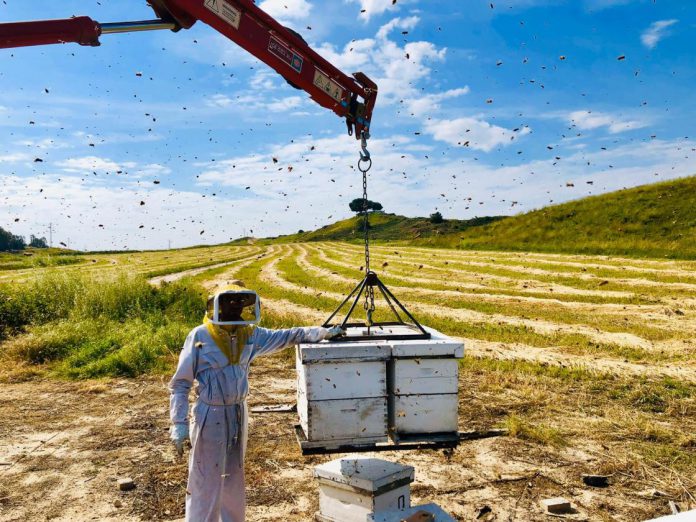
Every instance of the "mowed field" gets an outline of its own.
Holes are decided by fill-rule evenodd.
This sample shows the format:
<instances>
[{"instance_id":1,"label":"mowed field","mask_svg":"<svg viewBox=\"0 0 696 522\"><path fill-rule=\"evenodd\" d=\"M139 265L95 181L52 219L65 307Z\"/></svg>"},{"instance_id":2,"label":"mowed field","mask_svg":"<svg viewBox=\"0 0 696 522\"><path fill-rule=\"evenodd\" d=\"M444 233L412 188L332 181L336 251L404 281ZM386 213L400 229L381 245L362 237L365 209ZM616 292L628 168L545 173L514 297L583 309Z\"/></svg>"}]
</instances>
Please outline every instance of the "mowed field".
<instances>
[{"instance_id":1,"label":"mowed field","mask_svg":"<svg viewBox=\"0 0 696 522\"><path fill-rule=\"evenodd\" d=\"M510 436L463 443L455 452L431 451L388 453L380 456L416 466L414 502L436 501L461 520L544 520L539 500L563 495L574 503L577 520L643 520L669 512L668 500L696 508L696 262L595 256L447 250L399 246L372 247L372 267L392 291L423 324L464 340L467 354L460 366L460 430L507 428ZM45 334L46 324L13 333L2 343L4 392L0 402L0 520L27 520L47 516L55 520L96 519L130 520L175 519L182 517L186 464L176 460L167 440L167 376L176 361L175 349L162 349L161 363L134 378L124 379L115 365L99 379L77 380L86 373L65 373L64 359L81 364L67 349L59 359L22 360L26 347ZM364 274L362 246L336 242L191 249L167 252L74 256L77 260L64 266L21 266L25 259L0 273L0 286L25 287L44 275L75 273L102 281L125 274L160 288L180 284L201 293L238 278L261 294L264 325L272 327L320 324ZM330 458L302 458L293 437L294 414L253 414L247 468L250 520L310 520L317 508L317 492L310 472L313 466ZM291 352L261 360L252 377L251 405L291 403L294 396L294 364ZM581 481L585 473L610 475L609 488L591 488ZM134 477L139 486L132 493L118 493L114 480L125 475ZM102 352L111 356L121 349L116 341ZM492 511L476 518L485 505Z\"/></svg>"}]
</instances>

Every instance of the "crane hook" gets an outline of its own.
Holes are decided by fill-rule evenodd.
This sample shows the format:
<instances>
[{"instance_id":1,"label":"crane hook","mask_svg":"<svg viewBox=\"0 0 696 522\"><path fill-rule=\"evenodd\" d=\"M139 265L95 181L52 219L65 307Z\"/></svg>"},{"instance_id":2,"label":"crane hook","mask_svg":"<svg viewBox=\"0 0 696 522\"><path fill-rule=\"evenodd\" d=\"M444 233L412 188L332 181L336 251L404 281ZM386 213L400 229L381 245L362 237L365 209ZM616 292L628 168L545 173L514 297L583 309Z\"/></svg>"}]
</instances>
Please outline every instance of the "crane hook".
<instances>
[{"instance_id":1,"label":"crane hook","mask_svg":"<svg viewBox=\"0 0 696 522\"><path fill-rule=\"evenodd\" d=\"M367 131L362 131L361 136L361 146L360 157L362 162L367 162L371 160L370 152L367 150L367 141L370 137L369 132Z\"/></svg>"}]
</instances>

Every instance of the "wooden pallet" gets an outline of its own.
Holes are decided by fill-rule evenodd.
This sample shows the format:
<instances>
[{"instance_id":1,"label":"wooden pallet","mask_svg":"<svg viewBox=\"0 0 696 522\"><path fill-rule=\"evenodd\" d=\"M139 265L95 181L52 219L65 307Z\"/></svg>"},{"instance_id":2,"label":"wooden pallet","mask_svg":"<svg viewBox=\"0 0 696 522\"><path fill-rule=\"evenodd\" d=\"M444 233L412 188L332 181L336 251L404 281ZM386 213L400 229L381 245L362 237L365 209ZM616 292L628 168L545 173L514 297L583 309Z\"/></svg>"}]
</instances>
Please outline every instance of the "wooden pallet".
<instances>
[{"instance_id":1,"label":"wooden pallet","mask_svg":"<svg viewBox=\"0 0 696 522\"><path fill-rule=\"evenodd\" d=\"M361 439L326 441L308 441L300 425L295 425L295 431L297 440L303 455L318 455L342 453L366 452L401 451L409 450L455 448L460 443L460 437L458 433L440 434L425 434L414 437L405 438L402 436L398 442L392 441L383 442L370 439Z\"/></svg>"}]
</instances>

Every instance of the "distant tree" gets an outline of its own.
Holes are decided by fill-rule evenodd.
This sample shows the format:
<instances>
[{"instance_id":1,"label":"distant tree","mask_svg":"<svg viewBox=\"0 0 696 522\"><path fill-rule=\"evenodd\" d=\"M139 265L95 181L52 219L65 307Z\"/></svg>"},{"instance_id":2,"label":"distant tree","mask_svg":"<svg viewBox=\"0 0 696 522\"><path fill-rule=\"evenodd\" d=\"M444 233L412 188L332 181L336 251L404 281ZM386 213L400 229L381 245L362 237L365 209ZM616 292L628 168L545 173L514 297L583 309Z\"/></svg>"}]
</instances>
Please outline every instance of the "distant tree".
<instances>
[{"instance_id":1,"label":"distant tree","mask_svg":"<svg viewBox=\"0 0 696 522\"><path fill-rule=\"evenodd\" d=\"M26 246L24 238L20 236L15 235L10 232L5 230L0 226L0 251L23 250Z\"/></svg>"},{"instance_id":2,"label":"distant tree","mask_svg":"<svg viewBox=\"0 0 696 522\"><path fill-rule=\"evenodd\" d=\"M434 224L440 224L444 222L444 220L442 215L439 211L435 211L437 212L430 214L430 222Z\"/></svg>"},{"instance_id":3,"label":"distant tree","mask_svg":"<svg viewBox=\"0 0 696 522\"><path fill-rule=\"evenodd\" d=\"M298 232L298 234L303 234L306 232L302 229L301 228Z\"/></svg>"},{"instance_id":4,"label":"distant tree","mask_svg":"<svg viewBox=\"0 0 696 522\"><path fill-rule=\"evenodd\" d=\"M354 212L358 213L362 212L365 208L365 198L357 198L349 203L349 208ZM367 200L367 211L379 211L383 209L382 203Z\"/></svg>"},{"instance_id":5,"label":"distant tree","mask_svg":"<svg viewBox=\"0 0 696 522\"><path fill-rule=\"evenodd\" d=\"M32 234L30 238L29 246L35 248L48 248L48 244L46 238L44 237L39 238L35 236Z\"/></svg>"}]
</instances>

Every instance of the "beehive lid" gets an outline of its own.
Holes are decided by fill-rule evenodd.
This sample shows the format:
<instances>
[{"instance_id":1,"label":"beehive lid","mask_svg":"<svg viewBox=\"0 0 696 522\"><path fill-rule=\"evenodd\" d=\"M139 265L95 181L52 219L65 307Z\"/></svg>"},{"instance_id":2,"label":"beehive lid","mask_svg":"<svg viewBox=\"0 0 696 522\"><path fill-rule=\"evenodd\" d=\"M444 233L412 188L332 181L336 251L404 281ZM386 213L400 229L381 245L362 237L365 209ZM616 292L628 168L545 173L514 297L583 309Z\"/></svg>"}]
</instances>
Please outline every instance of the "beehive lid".
<instances>
[{"instance_id":1,"label":"beehive lid","mask_svg":"<svg viewBox=\"0 0 696 522\"><path fill-rule=\"evenodd\" d=\"M391 352L391 347L386 341L354 342L331 343L323 340L322 342L313 344L300 344L298 348L300 355L300 359L303 363L336 362L342 360L360 360L364 361L375 360L384 360L389 359Z\"/></svg>"},{"instance_id":2,"label":"beehive lid","mask_svg":"<svg viewBox=\"0 0 696 522\"><path fill-rule=\"evenodd\" d=\"M431 335L431 339L425 340L408 340L390 341L392 356L397 358L416 357L452 357L459 358L463 357L464 351L464 346L463 342L451 338L431 328L424 327Z\"/></svg>"},{"instance_id":3,"label":"beehive lid","mask_svg":"<svg viewBox=\"0 0 696 522\"><path fill-rule=\"evenodd\" d=\"M321 480L328 481L338 484L345 484L365 491L372 492L382 489L393 483L406 479L411 483L414 479L414 467L374 458L358 456L349 456L314 467L314 476Z\"/></svg>"}]
</instances>

